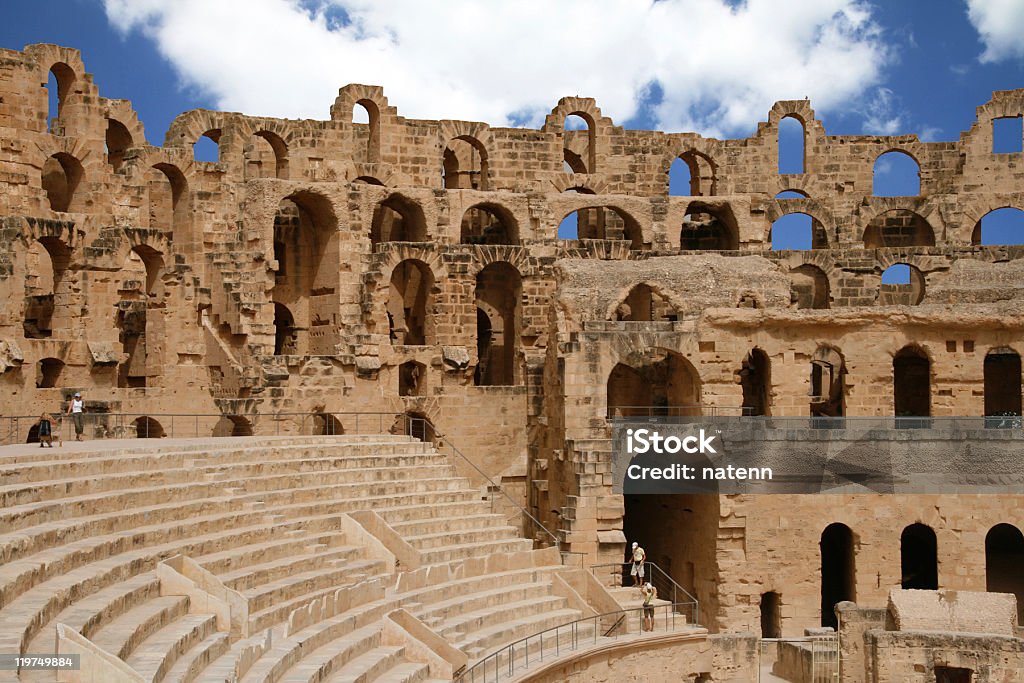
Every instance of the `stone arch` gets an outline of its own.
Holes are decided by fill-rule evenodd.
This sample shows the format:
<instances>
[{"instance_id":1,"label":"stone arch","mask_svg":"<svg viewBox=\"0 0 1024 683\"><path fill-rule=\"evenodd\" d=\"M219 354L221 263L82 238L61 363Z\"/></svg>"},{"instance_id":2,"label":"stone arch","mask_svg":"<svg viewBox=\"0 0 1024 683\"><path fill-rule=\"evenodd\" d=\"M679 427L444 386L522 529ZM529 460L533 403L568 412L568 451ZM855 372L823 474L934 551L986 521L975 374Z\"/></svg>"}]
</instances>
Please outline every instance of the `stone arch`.
<instances>
[{"instance_id":1,"label":"stone arch","mask_svg":"<svg viewBox=\"0 0 1024 683\"><path fill-rule=\"evenodd\" d=\"M681 310L686 310L685 302L681 301L675 294L658 283L651 280L644 280L630 285L621 289L606 310L604 320L625 320L629 318L623 305L628 305L629 297L642 285L648 289L652 297L657 300L653 306L655 316L659 310L664 310L663 316L669 320ZM633 310L630 306L630 316Z\"/></svg>"},{"instance_id":2,"label":"stone arch","mask_svg":"<svg viewBox=\"0 0 1024 683\"><path fill-rule=\"evenodd\" d=\"M418 259L404 259L391 270L386 308L389 324L389 336L393 344L420 346L434 344L434 293L435 281L433 272L428 264Z\"/></svg>"},{"instance_id":3,"label":"stone arch","mask_svg":"<svg viewBox=\"0 0 1024 683\"><path fill-rule=\"evenodd\" d=\"M677 351L656 347L651 347L643 351L637 351L619 360L609 373L606 386L607 415L609 419L618 416L639 416L654 415L677 416L696 416L702 413L702 381L698 370L688 359Z\"/></svg>"},{"instance_id":4,"label":"stone arch","mask_svg":"<svg viewBox=\"0 0 1024 683\"><path fill-rule=\"evenodd\" d=\"M443 186L447 189L472 189L485 191L490 189L488 145L492 142L489 128L486 124L464 122L446 121L441 123L439 144L442 150Z\"/></svg>"},{"instance_id":5,"label":"stone arch","mask_svg":"<svg viewBox=\"0 0 1024 683\"><path fill-rule=\"evenodd\" d=\"M303 189L292 193L280 200L273 222L274 259L278 267L269 299L287 307L294 317L295 355L334 353L338 338L340 249L336 215L329 199L318 192Z\"/></svg>"},{"instance_id":6,"label":"stone arch","mask_svg":"<svg viewBox=\"0 0 1024 683\"><path fill-rule=\"evenodd\" d=\"M508 262L493 262L476 272L474 301L477 312L477 343L478 361L473 381L477 385L512 385L518 383L516 360L518 356L522 323L522 274Z\"/></svg>"},{"instance_id":7,"label":"stone arch","mask_svg":"<svg viewBox=\"0 0 1024 683\"><path fill-rule=\"evenodd\" d=\"M819 344L811 358L810 387L810 413L812 417L825 418L841 417L845 415L846 375L845 358L839 349L827 344Z\"/></svg>"},{"instance_id":8,"label":"stone arch","mask_svg":"<svg viewBox=\"0 0 1024 683\"><path fill-rule=\"evenodd\" d=\"M713 204L697 201L688 203L680 233L680 250L737 250L739 246L739 226L729 203Z\"/></svg>"},{"instance_id":9,"label":"stone arch","mask_svg":"<svg viewBox=\"0 0 1024 683\"><path fill-rule=\"evenodd\" d=\"M919 155L922 150L918 149L895 147L890 147L881 152L875 159L872 166L872 195L880 197L889 196L922 196L922 189L921 166ZM887 158L891 161L897 158L901 159L906 156L916 167L917 182L916 187L916 192L903 194L879 193L880 188L879 177L881 168ZM902 155L898 157L892 157L888 155Z\"/></svg>"},{"instance_id":10,"label":"stone arch","mask_svg":"<svg viewBox=\"0 0 1024 683\"><path fill-rule=\"evenodd\" d=\"M986 354L983 365L984 415L988 417L1013 417L1022 415L1022 366L1020 354L1012 348L1005 346L991 348ZM987 420L986 424L1000 425L1003 421Z\"/></svg>"},{"instance_id":11,"label":"stone arch","mask_svg":"<svg viewBox=\"0 0 1024 683\"><path fill-rule=\"evenodd\" d=\"M808 216L812 219L811 232L811 249L818 249L828 248L830 243L834 241L837 229L836 220L830 211L817 200L809 198L774 198L765 205L765 211L768 227L768 232L764 238L764 243L771 244L772 239L771 228L775 222L786 215L797 214L803 214Z\"/></svg>"},{"instance_id":12,"label":"stone arch","mask_svg":"<svg viewBox=\"0 0 1024 683\"><path fill-rule=\"evenodd\" d=\"M191 218L191 198L188 181L182 171L174 164L159 162L151 166L146 172L146 199L147 223L150 228L160 230L171 235L172 239L184 253L191 253L195 250L197 239L192 229Z\"/></svg>"},{"instance_id":13,"label":"stone arch","mask_svg":"<svg viewBox=\"0 0 1024 683\"><path fill-rule=\"evenodd\" d=\"M285 136L274 130L272 126L259 126L248 135L246 144L243 150L244 162L244 174L246 178L266 178L289 179L289 146Z\"/></svg>"},{"instance_id":14,"label":"stone arch","mask_svg":"<svg viewBox=\"0 0 1024 683\"><path fill-rule=\"evenodd\" d=\"M616 204L607 203L608 198L589 193L579 192L569 204L573 208L566 212L558 224L560 225L575 213L577 217L577 239L609 239L630 241L630 250L644 250L650 246L650 240L645 234L642 225L632 212ZM560 209L565 212L565 206Z\"/></svg>"},{"instance_id":15,"label":"stone arch","mask_svg":"<svg viewBox=\"0 0 1024 683\"><path fill-rule=\"evenodd\" d=\"M889 209L878 214L872 218L864 229L862 237L865 249L935 246L936 238L934 229L925 217L910 209Z\"/></svg>"},{"instance_id":16,"label":"stone arch","mask_svg":"<svg viewBox=\"0 0 1024 683\"><path fill-rule=\"evenodd\" d=\"M350 84L340 89L339 94L331 108L331 120L342 123L344 128L348 128L353 160L371 164L381 163L381 150L382 128L397 116L397 111L389 105L381 87L356 84ZM356 124L353 120L353 112L356 106L361 106L366 110L369 120L367 124Z\"/></svg>"},{"instance_id":17,"label":"stone arch","mask_svg":"<svg viewBox=\"0 0 1024 683\"><path fill-rule=\"evenodd\" d=\"M829 309L831 301L831 289L828 275L824 269L815 263L806 262L790 269L791 293L791 299L798 309Z\"/></svg>"},{"instance_id":18,"label":"stone arch","mask_svg":"<svg viewBox=\"0 0 1024 683\"><path fill-rule=\"evenodd\" d=\"M659 285L645 281L633 285L624 296L618 299L611 308L611 313L606 319L624 321L672 321L678 318L678 310L669 300Z\"/></svg>"},{"instance_id":19,"label":"stone arch","mask_svg":"<svg viewBox=\"0 0 1024 683\"><path fill-rule=\"evenodd\" d=\"M202 137L206 136L219 145L221 136L226 134L230 128L229 121L230 114L201 109L184 112L176 117L166 132L164 147L181 148L188 157L190 161L194 161L194 146ZM224 155L220 153L220 160L225 160Z\"/></svg>"},{"instance_id":20,"label":"stone arch","mask_svg":"<svg viewBox=\"0 0 1024 683\"><path fill-rule=\"evenodd\" d=\"M149 416L140 416L133 421L133 427L136 433L136 438L163 438L167 435L162 425L155 419Z\"/></svg>"},{"instance_id":21,"label":"stone arch","mask_svg":"<svg viewBox=\"0 0 1024 683\"><path fill-rule=\"evenodd\" d=\"M546 117L542 130L546 133L558 135L559 139L563 141L562 147L566 149L566 138L564 126L566 118L573 115L581 117L588 125L587 146L587 157L583 158L587 173L593 174L599 166L603 151L602 146L609 128L613 125L610 119L603 117L594 99L579 97L563 97Z\"/></svg>"},{"instance_id":22,"label":"stone arch","mask_svg":"<svg viewBox=\"0 0 1024 683\"><path fill-rule=\"evenodd\" d=\"M126 152L134 143L131 133L126 125L109 115L106 119L107 123L105 134L105 142L107 162L115 172L120 169Z\"/></svg>"},{"instance_id":23,"label":"stone arch","mask_svg":"<svg viewBox=\"0 0 1024 683\"><path fill-rule=\"evenodd\" d=\"M61 376L65 367L65 363L62 359L53 357L41 358L37 363L37 367L35 384L36 388L55 388L61 385Z\"/></svg>"},{"instance_id":24,"label":"stone arch","mask_svg":"<svg viewBox=\"0 0 1024 683\"><path fill-rule=\"evenodd\" d=\"M904 528L900 536L901 558L901 585L902 589L935 590L939 589L938 572L938 559L937 538L933 528L919 521Z\"/></svg>"},{"instance_id":25,"label":"stone arch","mask_svg":"<svg viewBox=\"0 0 1024 683\"><path fill-rule=\"evenodd\" d=\"M772 384L771 375L771 359L762 348L754 346L745 356L737 373L742 390L742 415L765 416L771 415Z\"/></svg>"},{"instance_id":26,"label":"stone arch","mask_svg":"<svg viewBox=\"0 0 1024 683\"><path fill-rule=\"evenodd\" d=\"M59 236L41 235L29 241L25 253L25 292L23 322L24 338L29 339L49 338L54 328L61 329L68 325L67 299L69 287L64 278L70 266L72 250Z\"/></svg>"},{"instance_id":27,"label":"stone arch","mask_svg":"<svg viewBox=\"0 0 1024 683\"><path fill-rule=\"evenodd\" d=\"M1020 571L1024 564L1024 535L1018 527L1009 523L1001 523L993 526L985 536L986 588L987 592L997 592L1015 594L1017 602L1017 624L1024 624L1024 572Z\"/></svg>"},{"instance_id":28,"label":"stone arch","mask_svg":"<svg viewBox=\"0 0 1024 683\"><path fill-rule=\"evenodd\" d=\"M562 193L572 190L585 194L600 195L609 193L609 182L603 174L564 173L554 174L548 179L554 192Z\"/></svg>"},{"instance_id":29,"label":"stone arch","mask_svg":"<svg viewBox=\"0 0 1024 683\"><path fill-rule=\"evenodd\" d=\"M392 193L378 203L374 210L371 222L370 239L372 248L383 242L427 242L427 227L424 212L418 201L400 193Z\"/></svg>"},{"instance_id":30,"label":"stone arch","mask_svg":"<svg viewBox=\"0 0 1024 683\"><path fill-rule=\"evenodd\" d=\"M117 302L115 322L122 353L127 359L118 365L117 386L123 388L139 388L147 386L151 367L162 368L162 364L149 353L150 341L160 334L154 335L152 310L162 305L157 290L165 264L162 255L153 248L145 244L137 244L130 247L117 273Z\"/></svg>"},{"instance_id":31,"label":"stone arch","mask_svg":"<svg viewBox=\"0 0 1024 683\"><path fill-rule=\"evenodd\" d=\"M480 202L469 207L463 214L460 224L460 243L467 244L498 245L518 245L520 240L519 233L519 226L511 210L497 202Z\"/></svg>"},{"instance_id":32,"label":"stone arch","mask_svg":"<svg viewBox=\"0 0 1024 683\"><path fill-rule=\"evenodd\" d=\"M893 389L894 415L898 418L928 417L931 413L931 382L932 360L922 345L908 344L897 351L893 356Z\"/></svg>"},{"instance_id":33,"label":"stone arch","mask_svg":"<svg viewBox=\"0 0 1024 683\"><path fill-rule=\"evenodd\" d=\"M49 75L53 74L56 90L57 107L55 111L51 111L47 100L47 130L53 134L60 135L65 135L66 129L65 117L67 104L73 95L78 76L75 70L66 61L56 61L48 68L46 77L42 86L46 88L49 101Z\"/></svg>"},{"instance_id":34,"label":"stone arch","mask_svg":"<svg viewBox=\"0 0 1024 683\"><path fill-rule=\"evenodd\" d=\"M924 297L926 288L924 275L918 267L912 264L901 261L890 265L882 272L882 281L879 288L878 301L880 305L899 305L914 306L920 304ZM885 281L887 274L892 274L894 269L907 268L907 283L894 283Z\"/></svg>"},{"instance_id":35,"label":"stone arch","mask_svg":"<svg viewBox=\"0 0 1024 683\"><path fill-rule=\"evenodd\" d=\"M802 117L796 113L787 113L779 119L776 125L776 142L778 162L777 170L780 175L801 174L806 173L807 137L807 127ZM799 146L799 160L787 159L788 153L784 154L783 133L784 127L789 125L787 121L795 122L800 127Z\"/></svg>"},{"instance_id":36,"label":"stone arch","mask_svg":"<svg viewBox=\"0 0 1024 683\"><path fill-rule=\"evenodd\" d=\"M822 532L819 543L821 562L821 626L838 629L837 619L833 609L838 602L856 601L856 538L852 530L845 524L837 522L827 526Z\"/></svg>"},{"instance_id":37,"label":"stone arch","mask_svg":"<svg viewBox=\"0 0 1024 683\"><path fill-rule=\"evenodd\" d=\"M41 169L41 183L48 200L50 210L59 213L82 211L84 203L78 192L80 186L84 179L85 173L81 162L75 157L65 152L57 152L46 159Z\"/></svg>"},{"instance_id":38,"label":"stone arch","mask_svg":"<svg viewBox=\"0 0 1024 683\"><path fill-rule=\"evenodd\" d=\"M688 196L713 196L717 193L718 171L717 165L709 154L690 148L676 155L670 162L667 174L671 174L672 166L678 162L685 164L689 171L689 188ZM685 196L672 192L670 180L669 187L669 195Z\"/></svg>"},{"instance_id":39,"label":"stone arch","mask_svg":"<svg viewBox=\"0 0 1024 683\"><path fill-rule=\"evenodd\" d=\"M989 216L996 213L1012 215L1014 224L1016 222L1018 228L1024 226L1024 211L1017 207L1007 204L987 211L976 221L973 229L971 235L970 243L974 245L990 245L997 244L985 238L984 233L989 231L984 230L983 223ZM1020 229L1019 242L1002 242L998 244L1024 244L1024 229ZM1019 206L1024 206L1023 200Z\"/></svg>"}]
</instances>

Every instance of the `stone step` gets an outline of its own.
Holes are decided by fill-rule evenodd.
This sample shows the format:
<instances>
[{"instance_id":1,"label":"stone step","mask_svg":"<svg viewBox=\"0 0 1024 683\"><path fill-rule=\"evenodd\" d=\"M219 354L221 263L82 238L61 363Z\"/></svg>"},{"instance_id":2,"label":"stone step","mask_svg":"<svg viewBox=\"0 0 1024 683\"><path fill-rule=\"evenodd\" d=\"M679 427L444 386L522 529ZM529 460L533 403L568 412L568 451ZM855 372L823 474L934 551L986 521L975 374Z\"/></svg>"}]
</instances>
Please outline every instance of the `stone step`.
<instances>
[{"instance_id":1,"label":"stone step","mask_svg":"<svg viewBox=\"0 0 1024 683\"><path fill-rule=\"evenodd\" d=\"M469 528L461 530L457 533L444 529L444 520L437 520L432 526L443 530L414 536L404 536L405 540L411 545L421 551L426 551L444 547L450 547L450 542L457 538L461 545L481 544L518 538L516 528L509 526L489 526L481 528Z\"/></svg>"},{"instance_id":2,"label":"stone step","mask_svg":"<svg viewBox=\"0 0 1024 683\"><path fill-rule=\"evenodd\" d=\"M261 584L255 587L241 591L242 595L248 599L250 614L254 615L271 608L318 591L332 588L336 589L355 582L353 576L363 577L375 574L384 569L385 563L381 560L361 560L345 562L341 565L331 565L285 576L272 582Z\"/></svg>"},{"instance_id":3,"label":"stone step","mask_svg":"<svg viewBox=\"0 0 1024 683\"><path fill-rule=\"evenodd\" d=\"M284 679L298 683L316 683L323 680L334 671L338 671L354 660L369 653L380 646L381 634L380 625L372 625L354 631L341 638L337 638L306 654L293 666L287 670Z\"/></svg>"},{"instance_id":4,"label":"stone step","mask_svg":"<svg viewBox=\"0 0 1024 683\"><path fill-rule=\"evenodd\" d=\"M374 683L428 683L429 675L429 665L410 662L404 662L393 667L384 672L374 679Z\"/></svg>"},{"instance_id":5,"label":"stone step","mask_svg":"<svg viewBox=\"0 0 1024 683\"><path fill-rule=\"evenodd\" d=\"M210 613L184 616L172 622L153 634L139 645L127 658L122 657L126 663L141 675L145 680L160 683L179 658L205 640L216 634L216 617Z\"/></svg>"},{"instance_id":6,"label":"stone step","mask_svg":"<svg viewBox=\"0 0 1024 683\"><path fill-rule=\"evenodd\" d=\"M314 546L324 549L343 546L346 540L343 533L335 531L318 531L312 526L301 528L306 534L300 536L269 539L256 544L229 549L204 556L201 563L203 568L218 576L223 581L228 580L233 574L258 564L269 562L276 559L308 554ZM324 518L323 523L330 528L337 525L334 515Z\"/></svg>"},{"instance_id":7,"label":"stone step","mask_svg":"<svg viewBox=\"0 0 1024 683\"><path fill-rule=\"evenodd\" d=\"M563 597L543 594L539 596L530 596L514 602L500 602L468 612L457 613L440 624L437 633L450 640L454 640L498 626L516 622L542 614L555 612L566 609L566 601Z\"/></svg>"},{"instance_id":8,"label":"stone step","mask_svg":"<svg viewBox=\"0 0 1024 683\"><path fill-rule=\"evenodd\" d=\"M535 633L577 620L582 616L578 611L566 608L554 611L530 615L511 622L503 622L482 630L464 634L453 644L470 657L470 664L505 645Z\"/></svg>"},{"instance_id":9,"label":"stone step","mask_svg":"<svg viewBox=\"0 0 1024 683\"><path fill-rule=\"evenodd\" d=\"M431 549L421 553L422 564L439 564L497 553L505 553L529 550L534 546L530 540L512 537L507 539L489 541L473 544L455 544Z\"/></svg>"},{"instance_id":10,"label":"stone step","mask_svg":"<svg viewBox=\"0 0 1024 683\"><path fill-rule=\"evenodd\" d=\"M169 683L190 683L197 680L200 674L206 670L212 662L229 651L230 645L230 639L227 633L215 631L202 640L196 643L181 655L168 670L163 680Z\"/></svg>"},{"instance_id":11,"label":"stone step","mask_svg":"<svg viewBox=\"0 0 1024 683\"><path fill-rule=\"evenodd\" d=\"M324 678L320 679L325 683L365 683L379 680L380 675L399 664L404 662L404 648L399 646L384 646L380 645L349 661L339 669L335 669Z\"/></svg>"},{"instance_id":12,"label":"stone step","mask_svg":"<svg viewBox=\"0 0 1024 683\"><path fill-rule=\"evenodd\" d=\"M539 596L551 595L551 581L537 581L502 586L469 592L416 609L407 606L406 609L432 628L443 625L446 620L453 619L460 615L503 604L517 602Z\"/></svg>"},{"instance_id":13,"label":"stone step","mask_svg":"<svg viewBox=\"0 0 1024 683\"><path fill-rule=\"evenodd\" d=\"M244 591L308 571L315 571L324 567L335 566L343 562L349 562L362 557L365 551L362 547L352 546L343 546L316 553L306 552L302 554L276 558L262 563L249 565L234 571L219 574L218 578L229 588L239 591Z\"/></svg>"},{"instance_id":14,"label":"stone step","mask_svg":"<svg viewBox=\"0 0 1024 683\"><path fill-rule=\"evenodd\" d=\"M167 596L154 598L124 613L96 631L90 639L101 649L124 660L133 653L139 645L153 634L179 619L187 616L189 601L185 596Z\"/></svg>"}]
</instances>

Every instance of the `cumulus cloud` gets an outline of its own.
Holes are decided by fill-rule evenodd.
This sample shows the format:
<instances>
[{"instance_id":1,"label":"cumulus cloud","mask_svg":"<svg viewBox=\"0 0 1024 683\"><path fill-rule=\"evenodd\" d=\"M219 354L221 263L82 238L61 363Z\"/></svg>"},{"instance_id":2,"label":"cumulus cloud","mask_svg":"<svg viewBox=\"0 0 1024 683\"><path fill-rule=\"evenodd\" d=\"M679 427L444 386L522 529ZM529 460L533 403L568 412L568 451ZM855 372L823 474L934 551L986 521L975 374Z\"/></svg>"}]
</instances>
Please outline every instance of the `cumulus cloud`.
<instances>
[{"instance_id":1,"label":"cumulus cloud","mask_svg":"<svg viewBox=\"0 0 1024 683\"><path fill-rule=\"evenodd\" d=\"M1024 42L1020 39L1024 31L1024 4L1017 0L967 0L969 20L976 30L985 48L979 59L984 63L998 62L1007 59L1024 57Z\"/></svg>"},{"instance_id":2,"label":"cumulus cloud","mask_svg":"<svg viewBox=\"0 0 1024 683\"><path fill-rule=\"evenodd\" d=\"M407 117L481 120L497 125L539 125L562 95L594 96L603 112L621 124L636 115L642 105L658 127L668 130L692 130L714 135L749 133L775 100L810 97L819 114L849 106L878 81L889 54L866 0L746 0L662 0L658 2L565 0L555 3L539 0L448 0L444 2L348 0L104 0L109 21L123 32L139 31L153 40L164 57L174 65L184 83L207 93L219 108L269 116L325 118L339 86L352 82L383 85L390 103ZM654 90L661 94L657 102L645 99Z\"/></svg>"},{"instance_id":3,"label":"cumulus cloud","mask_svg":"<svg viewBox=\"0 0 1024 683\"><path fill-rule=\"evenodd\" d=\"M899 134L904 126L905 117L899 99L890 88L877 87L871 96L865 98L859 111L863 117L862 132L866 134L889 136Z\"/></svg>"}]
</instances>

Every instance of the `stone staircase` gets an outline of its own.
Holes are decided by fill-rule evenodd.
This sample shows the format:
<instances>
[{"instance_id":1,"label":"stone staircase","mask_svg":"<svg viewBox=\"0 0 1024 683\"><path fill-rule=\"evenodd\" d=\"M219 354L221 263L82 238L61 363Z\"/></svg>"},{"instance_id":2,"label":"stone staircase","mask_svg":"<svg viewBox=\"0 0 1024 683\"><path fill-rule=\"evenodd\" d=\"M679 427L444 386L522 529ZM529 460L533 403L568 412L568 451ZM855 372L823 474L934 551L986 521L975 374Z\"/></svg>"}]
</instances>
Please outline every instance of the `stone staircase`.
<instances>
[{"instance_id":1,"label":"stone staircase","mask_svg":"<svg viewBox=\"0 0 1024 683\"><path fill-rule=\"evenodd\" d=\"M18 445L0 451L0 652L54 653L57 623L67 625L134 669L146 681L422 681L430 679L430 666L410 658L406 648L388 637L384 623L400 607L466 654L470 663L508 642L581 615L552 590L552 574L562 570L556 551L534 551L454 468L433 446L398 435L352 435L341 437L239 438L119 447L116 442L42 451ZM247 604L247 622L241 635L222 625L211 609L162 585L157 565L182 554ZM413 581L397 573L341 521L347 514L371 510L419 557L420 573L430 571L431 581ZM55 681L53 671L0 672L0 680ZM338 603L340 608L296 621L313 606ZM349 589L353 598L338 601L338 589Z\"/></svg>"}]
</instances>

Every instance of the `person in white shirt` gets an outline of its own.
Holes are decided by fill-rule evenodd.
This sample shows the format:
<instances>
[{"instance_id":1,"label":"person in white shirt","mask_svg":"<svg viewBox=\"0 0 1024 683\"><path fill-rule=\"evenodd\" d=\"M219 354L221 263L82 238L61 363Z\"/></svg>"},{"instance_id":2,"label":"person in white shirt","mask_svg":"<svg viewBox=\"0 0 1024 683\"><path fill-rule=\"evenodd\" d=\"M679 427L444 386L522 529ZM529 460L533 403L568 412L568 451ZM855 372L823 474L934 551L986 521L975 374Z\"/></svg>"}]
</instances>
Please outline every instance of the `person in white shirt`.
<instances>
[{"instance_id":1,"label":"person in white shirt","mask_svg":"<svg viewBox=\"0 0 1024 683\"><path fill-rule=\"evenodd\" d=\"M632 547L632 559L631 576L634 578L634 587L640 587L643 581L645 572L644 571L645 567L646 555L645 551L637 542L633 542Z\"/></svg>"},{"instance_id":2,"label":"person in white shirt","mask_svg":"<svg viewBox=\"0 0 1024 683\"><path fill-rule=\"evenodd\" d=\"M73 421L76 435L76 441L82 441L84 429L84 402L80 393L76 392L68 405L67 414L71 415Z\"/></svg>"}]
</instances>

